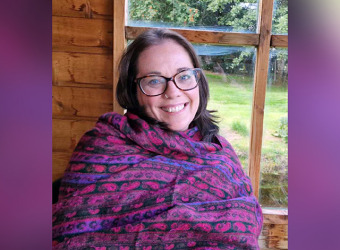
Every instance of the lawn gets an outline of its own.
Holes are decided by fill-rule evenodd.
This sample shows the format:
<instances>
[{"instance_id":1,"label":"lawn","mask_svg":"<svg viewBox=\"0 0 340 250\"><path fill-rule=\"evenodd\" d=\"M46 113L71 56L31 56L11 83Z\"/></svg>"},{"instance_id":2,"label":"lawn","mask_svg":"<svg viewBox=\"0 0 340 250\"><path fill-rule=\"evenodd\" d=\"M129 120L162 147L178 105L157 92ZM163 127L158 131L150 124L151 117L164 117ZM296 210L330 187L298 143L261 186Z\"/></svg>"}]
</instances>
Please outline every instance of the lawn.
<instances>
[{"instance_id":1,"label":"lawn","mask_svg":"<svg viewBox=\"0 0 340 250\"><path fill-rule=\"evenodd\" d=\"M210 90L210 98L207 109L216 110L220 120L220 134L224 136L232 145L237 153L244 168L247 172L248 163L249 137L253 91L253 79L245 76L232 76L234 75L223 76L207 72L205 72L208 79ZM262 173L261 187L264 199L266 189L271 188L281 189L277 192L286 197L287 178L288 166L288 147L286 141L282 138L278 137L280 134L280 120L285 119L288 113L288 103L287 87L271 86L267 87L266 96L264 122L264 129L261 166L261 175ZM268 199L275 200L283 206L288 200L278 196L274 197L267 197ZM275 204L271 204L268 200L268 206L275 206Z\"/></svg>"}]
</instances>

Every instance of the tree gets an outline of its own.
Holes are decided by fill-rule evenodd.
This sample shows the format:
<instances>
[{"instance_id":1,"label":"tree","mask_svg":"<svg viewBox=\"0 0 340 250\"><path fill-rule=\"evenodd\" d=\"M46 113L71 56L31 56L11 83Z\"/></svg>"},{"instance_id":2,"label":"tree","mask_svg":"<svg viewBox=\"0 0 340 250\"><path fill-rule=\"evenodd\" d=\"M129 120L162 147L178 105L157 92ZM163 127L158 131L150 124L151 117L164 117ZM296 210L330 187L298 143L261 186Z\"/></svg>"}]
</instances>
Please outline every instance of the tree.
<instances>
[{"instance_id":1,"label":"tree","mask_svg":"<svg viewBox=\"0 0 340 250\"><path fill-rule=\"evenodd\" d=\"M150 26L157 26L161 23L166 26L176 26L185 27L202 26L207 28L220 29L236 32L256 32L257 14L257 10L258 4L257 0L183 0L129 0L129 19L133 21L139 21L148 22ZM247 74L253 73L249 69L249 62L254 58L254 53L247 51L240 51L234 53L232 61L227 63L221 58L211 59L209 68L213 64L215 60L218 67L230 73ZM273 26L273 34L284 34L288 32L288 0L276 0L276 8L274 13ZM287 58L287 54L284 53L276 58L281 58L283 63Z\"/></svg>"}]
</instances>

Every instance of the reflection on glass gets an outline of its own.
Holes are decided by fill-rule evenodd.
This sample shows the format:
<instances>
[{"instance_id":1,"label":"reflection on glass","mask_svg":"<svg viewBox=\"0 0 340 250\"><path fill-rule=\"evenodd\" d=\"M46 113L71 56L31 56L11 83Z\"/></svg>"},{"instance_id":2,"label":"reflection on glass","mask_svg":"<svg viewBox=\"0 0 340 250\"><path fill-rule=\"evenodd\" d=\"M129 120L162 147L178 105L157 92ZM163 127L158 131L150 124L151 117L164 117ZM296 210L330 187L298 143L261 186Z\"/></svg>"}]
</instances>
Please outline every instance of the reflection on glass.
<instances>
[{"instance_id":1,"label":"reflection on glass","mask_svg":"<svg viewBox=\"0 0 340 250\"><path fill-rule=\"evenodd\" d=\"M255 33L256 29L258 8L258 0L231 0L225 1L207 0L203 1L191 0L181 1L183 0L162 0L158 1L132 0L128 0L128 21L127 25L133 26L152 27L159 27L186 28L208 30L214 30L236 32Z\"/></svg>"},{"instance_id":2,"label":"reflection on glass","mask_svg":"<svg viewBox=\"0 0 340 250\"><path fill-rule=\"evenodd\" d=\"M208 104L208 109L218 111L215 113L219 118L220 134L226 138L233 146L244 168L247 172L248 166L249 136L250 126L254 76L255 54L255 48L251 47L211 46L213 45L198 45L194 44L196 51L200 57L205 74L207 76L210 89L210 98Z\"/></svg>"},{"instance_id":3,"label":"reflection on glass","mask_svg":"<svg viewBox=\"0 0 340 250\"><path fill-rule=\"evenodd\" d=\"M275 0L274 3L273 17L272 28L272 34L277 34L284 35L288 34L288 0Z\"/></svg>"},{"instance_id":4,"label":"reflection on glass","mask_svg":"<svg viewBox=\"0 0 340 250\"><path fill-rule=\"evenodd\" d=\"M264 125L262 149L261 164L260 195L260 202L262 206L271 207L288 207L288 53L287 49L278 49L272 48L270 54L270 60L268 82L266 94L265 110L264 115Z\"/></svg>"}]
</instances>

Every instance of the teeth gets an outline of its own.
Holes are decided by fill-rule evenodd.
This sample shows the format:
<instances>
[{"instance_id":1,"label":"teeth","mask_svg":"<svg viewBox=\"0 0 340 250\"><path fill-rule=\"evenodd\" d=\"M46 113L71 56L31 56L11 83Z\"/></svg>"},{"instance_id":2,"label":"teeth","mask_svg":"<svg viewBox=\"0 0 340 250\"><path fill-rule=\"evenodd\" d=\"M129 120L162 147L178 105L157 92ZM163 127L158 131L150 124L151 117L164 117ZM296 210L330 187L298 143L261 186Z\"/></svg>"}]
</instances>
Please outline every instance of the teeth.
<instances>
[{"instance_id":1,"label":"teeth","mask_svg":"<svg viewBox=\"0 0 340 250\"><path fill-rule=\"evenodd\" d=\"M162 108L164 111L169 112L178 112L184 108L184 104L174 107L166 108Z\"/></svg>"}]
</instances>

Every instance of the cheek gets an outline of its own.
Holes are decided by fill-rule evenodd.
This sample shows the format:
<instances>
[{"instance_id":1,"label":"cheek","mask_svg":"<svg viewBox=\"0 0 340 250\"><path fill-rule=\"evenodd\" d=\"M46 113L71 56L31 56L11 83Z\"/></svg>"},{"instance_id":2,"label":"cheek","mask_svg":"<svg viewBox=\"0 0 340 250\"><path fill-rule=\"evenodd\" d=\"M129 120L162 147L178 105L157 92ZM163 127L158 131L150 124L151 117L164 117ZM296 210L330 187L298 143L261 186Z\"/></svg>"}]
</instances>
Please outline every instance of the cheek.
<instances>
[{"instance_id":1,"label":"cheek","mask_svg":"<svg viewBox=\"0 0 340 250\"><path fill-rule=\"evenodd\" d=\"M140 106L144 106L145 109L149 109L151 104L150 102L151 102L150 98L142 93L140 89L138 89L137 92L137 99Z\"/></svg>"},{"instance_id":2,"label":"cheek","mask_svg":"<svg viewBox=\"0 0 340 250\"><path fill-rule=\"evenodd\" d=\"M144 106L145 109L149 116L154 117L152 110L153 110L157 103L157 97L149 97L143 94L139 88L137 91L137 98L140 106Z\"/></svg>"},{"instance_id":3,"label":"cheek","mask_svg":"<svg viewBox=\"0 0 340 250\"><path fill-rule=\"evenodd\" d=\"M141 91L138 87L137 92L137 99L140 106L141 106L145 105L142 103L144 102Z\"/></svg>"},{"instance_id":4,"label":"cheek","mask_svg":"<svg viewBox=\"0 0 340 250\"><path fill-rule=\"evenodd\" d=\"M191 96L193 97L191 97L194 104L195 113L195 115L197 111L200 103L200 98L199 91L198 87L196 92L195 90L195 93Z\"/></svg>"}]
</instances>

